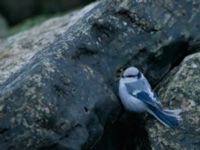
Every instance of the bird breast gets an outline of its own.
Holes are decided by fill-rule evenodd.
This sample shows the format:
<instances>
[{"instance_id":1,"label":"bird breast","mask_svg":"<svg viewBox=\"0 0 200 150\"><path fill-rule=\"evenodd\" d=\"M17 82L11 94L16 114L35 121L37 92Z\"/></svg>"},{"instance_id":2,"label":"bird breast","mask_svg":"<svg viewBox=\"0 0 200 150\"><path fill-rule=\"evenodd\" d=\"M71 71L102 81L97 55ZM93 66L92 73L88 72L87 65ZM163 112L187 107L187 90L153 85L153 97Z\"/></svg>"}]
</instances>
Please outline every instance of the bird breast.
<instances>
[{"instance_id":1,"label":"bird breast","mask_svg":"<svg viewBox=\"0 0 200 150\"><path fill-rule=\"evenodd\" d=\"M119 91L119 95L122 103L124 107L130 111L137 112L145 112L146 110L146 105L140 100L131 95L130 94L126 88L126 87L123 81L121 80L120 79Z\"/></svg>"}]
</instances>

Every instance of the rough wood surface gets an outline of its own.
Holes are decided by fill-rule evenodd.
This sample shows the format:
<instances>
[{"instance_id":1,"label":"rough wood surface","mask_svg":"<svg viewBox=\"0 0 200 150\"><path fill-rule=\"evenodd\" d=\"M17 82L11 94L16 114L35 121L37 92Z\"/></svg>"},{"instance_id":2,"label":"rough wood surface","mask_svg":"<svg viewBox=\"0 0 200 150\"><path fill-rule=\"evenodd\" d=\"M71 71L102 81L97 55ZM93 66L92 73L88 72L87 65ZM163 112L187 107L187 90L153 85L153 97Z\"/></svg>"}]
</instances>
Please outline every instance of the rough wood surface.
<instances>
[{"instance_id":1,"label":"rough wood surface","mask_svg":"<svg viewBox=\"0 0 200 150\"><path fill-rule=\"evenodd\" d=\"M142 70L153 85L156 85L174 66L178 65L185 56L198 50L200 18L199 0L166 0L162 1L158 0L153 1L149 0L102 0L87 6L87 9L81 11L80 16L67 28L63 28L62 35L51 42L44 47L37 46L36 50L31 59L15 70L13 74L9 74L9 78L0 85L0 147L7 149L67 149L71 150L90 149L97 143L104 133L104 128L118 119L119 115L122 111L120 103L117 97L117 77L121 70L130 65L134 65ZM134 146L137 147L137 143L129 141L129 145L124 149L129 150ZM10 43L11 47L15 44L22 45L16 38ZM131 138L137 139L133 132L129 132ZM30 53L34 46L29 47L30 44L26 44ZM35 35L34 34L27 34L27 38ZM29 42L34 43L38 36ZM119 149L124 147L123 143L117 148ZM48 27L54 27L53 23ZM2 51L5 52L5 46Z\"/></svg>"}]
</instances>

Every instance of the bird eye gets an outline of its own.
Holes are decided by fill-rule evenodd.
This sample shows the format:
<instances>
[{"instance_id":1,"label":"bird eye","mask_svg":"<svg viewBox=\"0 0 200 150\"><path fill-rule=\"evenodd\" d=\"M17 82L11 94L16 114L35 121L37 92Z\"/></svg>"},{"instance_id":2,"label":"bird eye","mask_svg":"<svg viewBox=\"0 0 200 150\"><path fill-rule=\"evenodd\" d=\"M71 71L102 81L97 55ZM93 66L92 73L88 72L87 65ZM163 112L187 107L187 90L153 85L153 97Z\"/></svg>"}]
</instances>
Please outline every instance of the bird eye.
<instances>
[{"instance_id":1,"label":"bird eye","mask_svg":"<svg viewBox=\"0 0 200 150\"><path fill-rule=\"evenodd\" d=\"M139 72L138 74L134 75L130 75L122 76L124 79L124 77L129 78L133 78L137 77L139 79L141 77L141 73Z\"/></svg>"},{"instance_id":2,"label":"bird eye","mask_svg":"<svg viewBox=\"0 0 200 150\"><path fill-rule=\"evenodd\" d=\"M128 75L125 77L132 78L137 77L137 75Z\"/></svg>"}]
</instances>

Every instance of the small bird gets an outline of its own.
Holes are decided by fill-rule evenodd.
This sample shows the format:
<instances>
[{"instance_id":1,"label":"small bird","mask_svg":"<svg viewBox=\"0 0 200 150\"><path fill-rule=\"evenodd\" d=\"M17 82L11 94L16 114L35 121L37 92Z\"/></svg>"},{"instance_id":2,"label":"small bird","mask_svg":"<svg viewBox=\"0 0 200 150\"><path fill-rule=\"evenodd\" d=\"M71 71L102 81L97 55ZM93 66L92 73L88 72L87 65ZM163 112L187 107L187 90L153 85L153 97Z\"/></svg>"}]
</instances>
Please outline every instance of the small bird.
<instances>
[{"instance_id":1,"label":"small bird","mask_svg":"<svg viewBox=\"0 0 200 150\"><path fill-rule=\"evenodd\" d=\"M170 128L174 128L178 127L181 119L180 115L180 109L171 110L167 109L163 109L159 100L155 95L149 83L142 73L135 67L128 67L123 73L122 77L120 78L119 85L119 95L122 103L125 108L130 111L137 112L147 112L154 116L157 119L165 126Z\"/></svg>"}]
</instances>

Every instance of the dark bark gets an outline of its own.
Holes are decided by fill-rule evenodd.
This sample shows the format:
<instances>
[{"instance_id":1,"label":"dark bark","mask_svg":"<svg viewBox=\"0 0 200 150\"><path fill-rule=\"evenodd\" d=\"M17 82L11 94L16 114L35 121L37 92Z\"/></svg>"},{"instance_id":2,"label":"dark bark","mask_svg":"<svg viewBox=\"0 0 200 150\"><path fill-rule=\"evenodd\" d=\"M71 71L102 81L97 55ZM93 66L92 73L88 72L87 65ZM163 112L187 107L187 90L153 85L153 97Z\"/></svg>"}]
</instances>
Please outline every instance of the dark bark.
<instances>
[{"instance_id":1,"label":"dark bark","mask_svg":"<svg viewBox=\"0 0 200 150\"><path fill-rule=\"evenodd\" d=\"M114 122L122 111L119 100L117 97L118 76L121 70L131 65L137 66L147 77L152 85L156 85L174 66L178 65L185 56L195 51L194 47L199 40L199 22L200 15L199 10L199 2L194 0L187 1L185 0L176 1L168 0L162 1L158 0L139 3L133 0L111 0L97 2L95 6L66 31L66 33L51 45L36 54L29 64L25 65L22 69L9 78L0 88L0 101L1 105L0 120L0 147L7 149L68 149L72 150L85 149L90 149L97 143L104 133L104 127L107 126L109 131L110 124ZM135 131L129 133L130 140L138 139ZM123 145L115 149L130 149L132 147ZM136 124L136 128L131 130L137 129L140 124ZM119 129L114 128L115 134ZM134 123L134 118L130 124Z\"/></svg>"}]
</instances>

